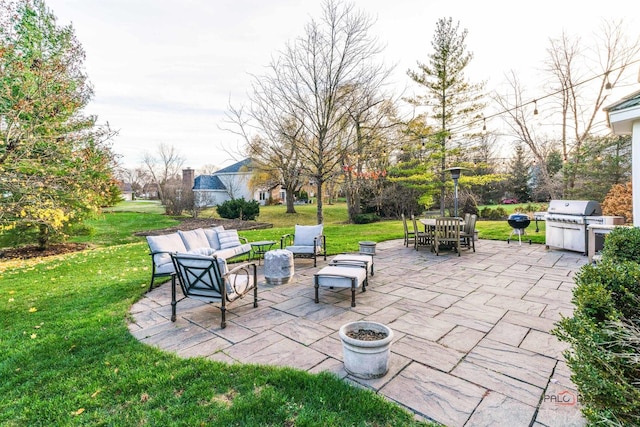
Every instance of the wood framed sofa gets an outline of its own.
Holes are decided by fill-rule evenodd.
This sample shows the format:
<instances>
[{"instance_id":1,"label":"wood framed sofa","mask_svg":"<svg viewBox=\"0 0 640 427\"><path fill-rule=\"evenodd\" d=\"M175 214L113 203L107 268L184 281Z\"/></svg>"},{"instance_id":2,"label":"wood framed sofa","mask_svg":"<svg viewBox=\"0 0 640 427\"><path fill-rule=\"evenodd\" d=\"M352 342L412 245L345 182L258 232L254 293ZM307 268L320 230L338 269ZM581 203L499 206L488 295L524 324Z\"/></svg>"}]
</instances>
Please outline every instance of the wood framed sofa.
<instances>
[{"instance_id":1,"label":"wood framed sofa","mask_svg":"<svg viewBox=\"0 0 640 427\"><path fill-rule=\"evenodd\" d=\"M181 253L210 256L215 254L217 258L227 261L250 253L251 247L246 238L239 237L236 229L225 230L223 226L208 228L202 228L186 231L178 231L174 233L156 236L146 236L149 247L152 264L152 275L149 290L153 289L154 279L161 277L169 277L175 275L175 268L170 254Z\"/></svg>"}]
</instances>

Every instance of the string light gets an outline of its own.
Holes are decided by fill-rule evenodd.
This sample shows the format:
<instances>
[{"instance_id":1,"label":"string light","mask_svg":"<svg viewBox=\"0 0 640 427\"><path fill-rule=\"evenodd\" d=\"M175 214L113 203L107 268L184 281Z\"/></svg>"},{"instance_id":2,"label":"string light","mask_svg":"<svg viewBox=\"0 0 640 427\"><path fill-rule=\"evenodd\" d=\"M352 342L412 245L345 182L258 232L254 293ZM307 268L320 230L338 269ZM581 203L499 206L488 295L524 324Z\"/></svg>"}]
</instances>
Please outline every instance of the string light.
<instances>
[{"instance_id":1,"label":"string light","mask_svg":"<svg viewBox=\"0 0 640 427\"><path fill-rule=\"evenodd\" d=\"M612 89L612 85L609 80L609 71L605 72L605 76L606 80L605 88L606 90L610 90Z\"/></svg>"},{"instance_id":2,"label":"string light","mask_svg":"<svg viewBox=\"0 0 640 427\"><path fill-rule=\"evenodd\" d=\"M539 114L537 107L537 101L552 97L564 92L568 89L566 88L562 88L550 93L546 94L539 98L533 99L513 107L504 109L488 116L483 117L483 126L486 121L486 118L492 118L501 116L506 113L513 112L530 104L534 104L534 116ZM594 80L602 78L603 76L607 77L607 84L605 84L605 88L612 88L613 86L608 80L608 76L609 72L619 70L626 66L630 66L640 62L640 58L623 66L618 67L607 72L599 74L576 83L572 86L574 88L590 82ZM458 130L461 130L469 126L477 124L478 120L474 120L464 125L455 126L453 129L447 129L448 132L452 133ZM451 139L451 133L448 138Z\"/></svg>"}]
</instances>

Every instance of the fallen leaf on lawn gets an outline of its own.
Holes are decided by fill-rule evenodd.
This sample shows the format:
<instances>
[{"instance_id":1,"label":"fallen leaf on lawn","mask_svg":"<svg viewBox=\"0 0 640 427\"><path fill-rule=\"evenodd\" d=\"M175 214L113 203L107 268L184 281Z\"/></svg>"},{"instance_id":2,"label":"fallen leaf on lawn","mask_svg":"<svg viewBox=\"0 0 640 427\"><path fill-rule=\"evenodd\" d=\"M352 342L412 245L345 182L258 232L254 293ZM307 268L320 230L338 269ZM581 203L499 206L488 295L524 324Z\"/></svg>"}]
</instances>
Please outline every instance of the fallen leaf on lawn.
<instances>
[{"instance_id":1,"label":"fallen leaf on lawn","mask_svg":"<svg viewBox=\"0 0 640 427\"><path fill-rule=\"evenodd\" d=\"M94 398L102 391L99 389L95 391L91 396L93 398Z\"/></svg>"},{"instance_id":2,"label":"fallen leaf on lawn","mask_svg":"<svg viewBox=\"0 0 640 427\"><path fill-rule=\"evenodd\" d=\"M37 338L37 334L33 333L34 334L31 334L30 338L33 339Z\"/></svg>"},{"instance_id":3,"label":"fallen leaf on lawn","mask_svg":"<svg viewBox=\"0 0 640 427\"><path fill-rule=\"evenodd\" d=\"M72 414L77 416L78 415L82 414L85 410L84 408L79 408L78 410L72 413Z\"/></svg>"}]
</instances>

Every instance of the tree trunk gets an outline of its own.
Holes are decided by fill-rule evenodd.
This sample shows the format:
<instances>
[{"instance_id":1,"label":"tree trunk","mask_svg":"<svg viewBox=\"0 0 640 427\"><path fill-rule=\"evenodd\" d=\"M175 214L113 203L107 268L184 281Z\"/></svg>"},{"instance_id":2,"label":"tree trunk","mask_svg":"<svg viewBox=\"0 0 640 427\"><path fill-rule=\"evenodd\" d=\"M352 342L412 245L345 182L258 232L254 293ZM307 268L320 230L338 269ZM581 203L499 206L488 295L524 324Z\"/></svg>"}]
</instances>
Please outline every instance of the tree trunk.
<instances>
[{"instance_id":1,"label":"tree trunk","mask_svg":"<svg viewBox=\"0 0 640 427\"><path fill-rule=\"evenodd\" d=\"M316 193L317 203L317 224L323 224L323 206L322 181L318 180L316 187L317 195Z\"/></svg>"},{"instance_id":2,"label":"tree trunk","mask_svg":"<svg viewBox=\"0 0 640 427\"><path fill-rule=\"evenodd\" d=\"M40 224L39 226L38 245L38 249L43 251L47 249L48 249L50 240L49 229L47 225L45 224Z\"/></svg>"},{"instance_id":3,"label":"tree trunk","mask_svg":"<svg viewBox=\"0 0 640 427\"><path fill-rule=\"evenodd\" d=\"M286 191L286 197L285 195L286 205L286 213L289 214L295 214L296 212L294 204L294 193L295 191L293 187L291 188L285 187Z\"/></svg>"}]
</instances>

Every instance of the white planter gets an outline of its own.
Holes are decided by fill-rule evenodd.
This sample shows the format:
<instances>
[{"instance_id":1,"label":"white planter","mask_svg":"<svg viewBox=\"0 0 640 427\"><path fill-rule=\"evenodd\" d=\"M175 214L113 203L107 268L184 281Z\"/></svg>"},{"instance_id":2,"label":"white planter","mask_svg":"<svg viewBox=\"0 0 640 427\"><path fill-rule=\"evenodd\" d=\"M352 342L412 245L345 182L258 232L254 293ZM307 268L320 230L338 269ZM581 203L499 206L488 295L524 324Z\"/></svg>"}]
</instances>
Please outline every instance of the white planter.
<instances>
[{"instance_id":1,"label":"white planter","mask_svg":"<svg viewBox=\"0 0 640 427\"><path fill-rule=\"evenodd\" d=\"M362 254L375 255L376 251L376 242L372 241L360 241L359 244L359 252Z\"/></svg>"},{"instance_id":2,"label":"white planter","mask_svg":"<svg viewBox=\"0 0 640 427\"><path fill-rule=\"evenodd\" d=\"M393 339L393 331L388 327L380 323L367 321L358 321L345 324L339 329L339 335L343 345L343 359L345 368L348 373L356 377L364 379L370 379L382 377L387 373L389 365L390 346ZM383 332L387 335L384 339L369 341L360 340L349 337L347 333L351 331L356 331L360 329L371 330L378 332Z\"/></svg>"}]
</instances>

